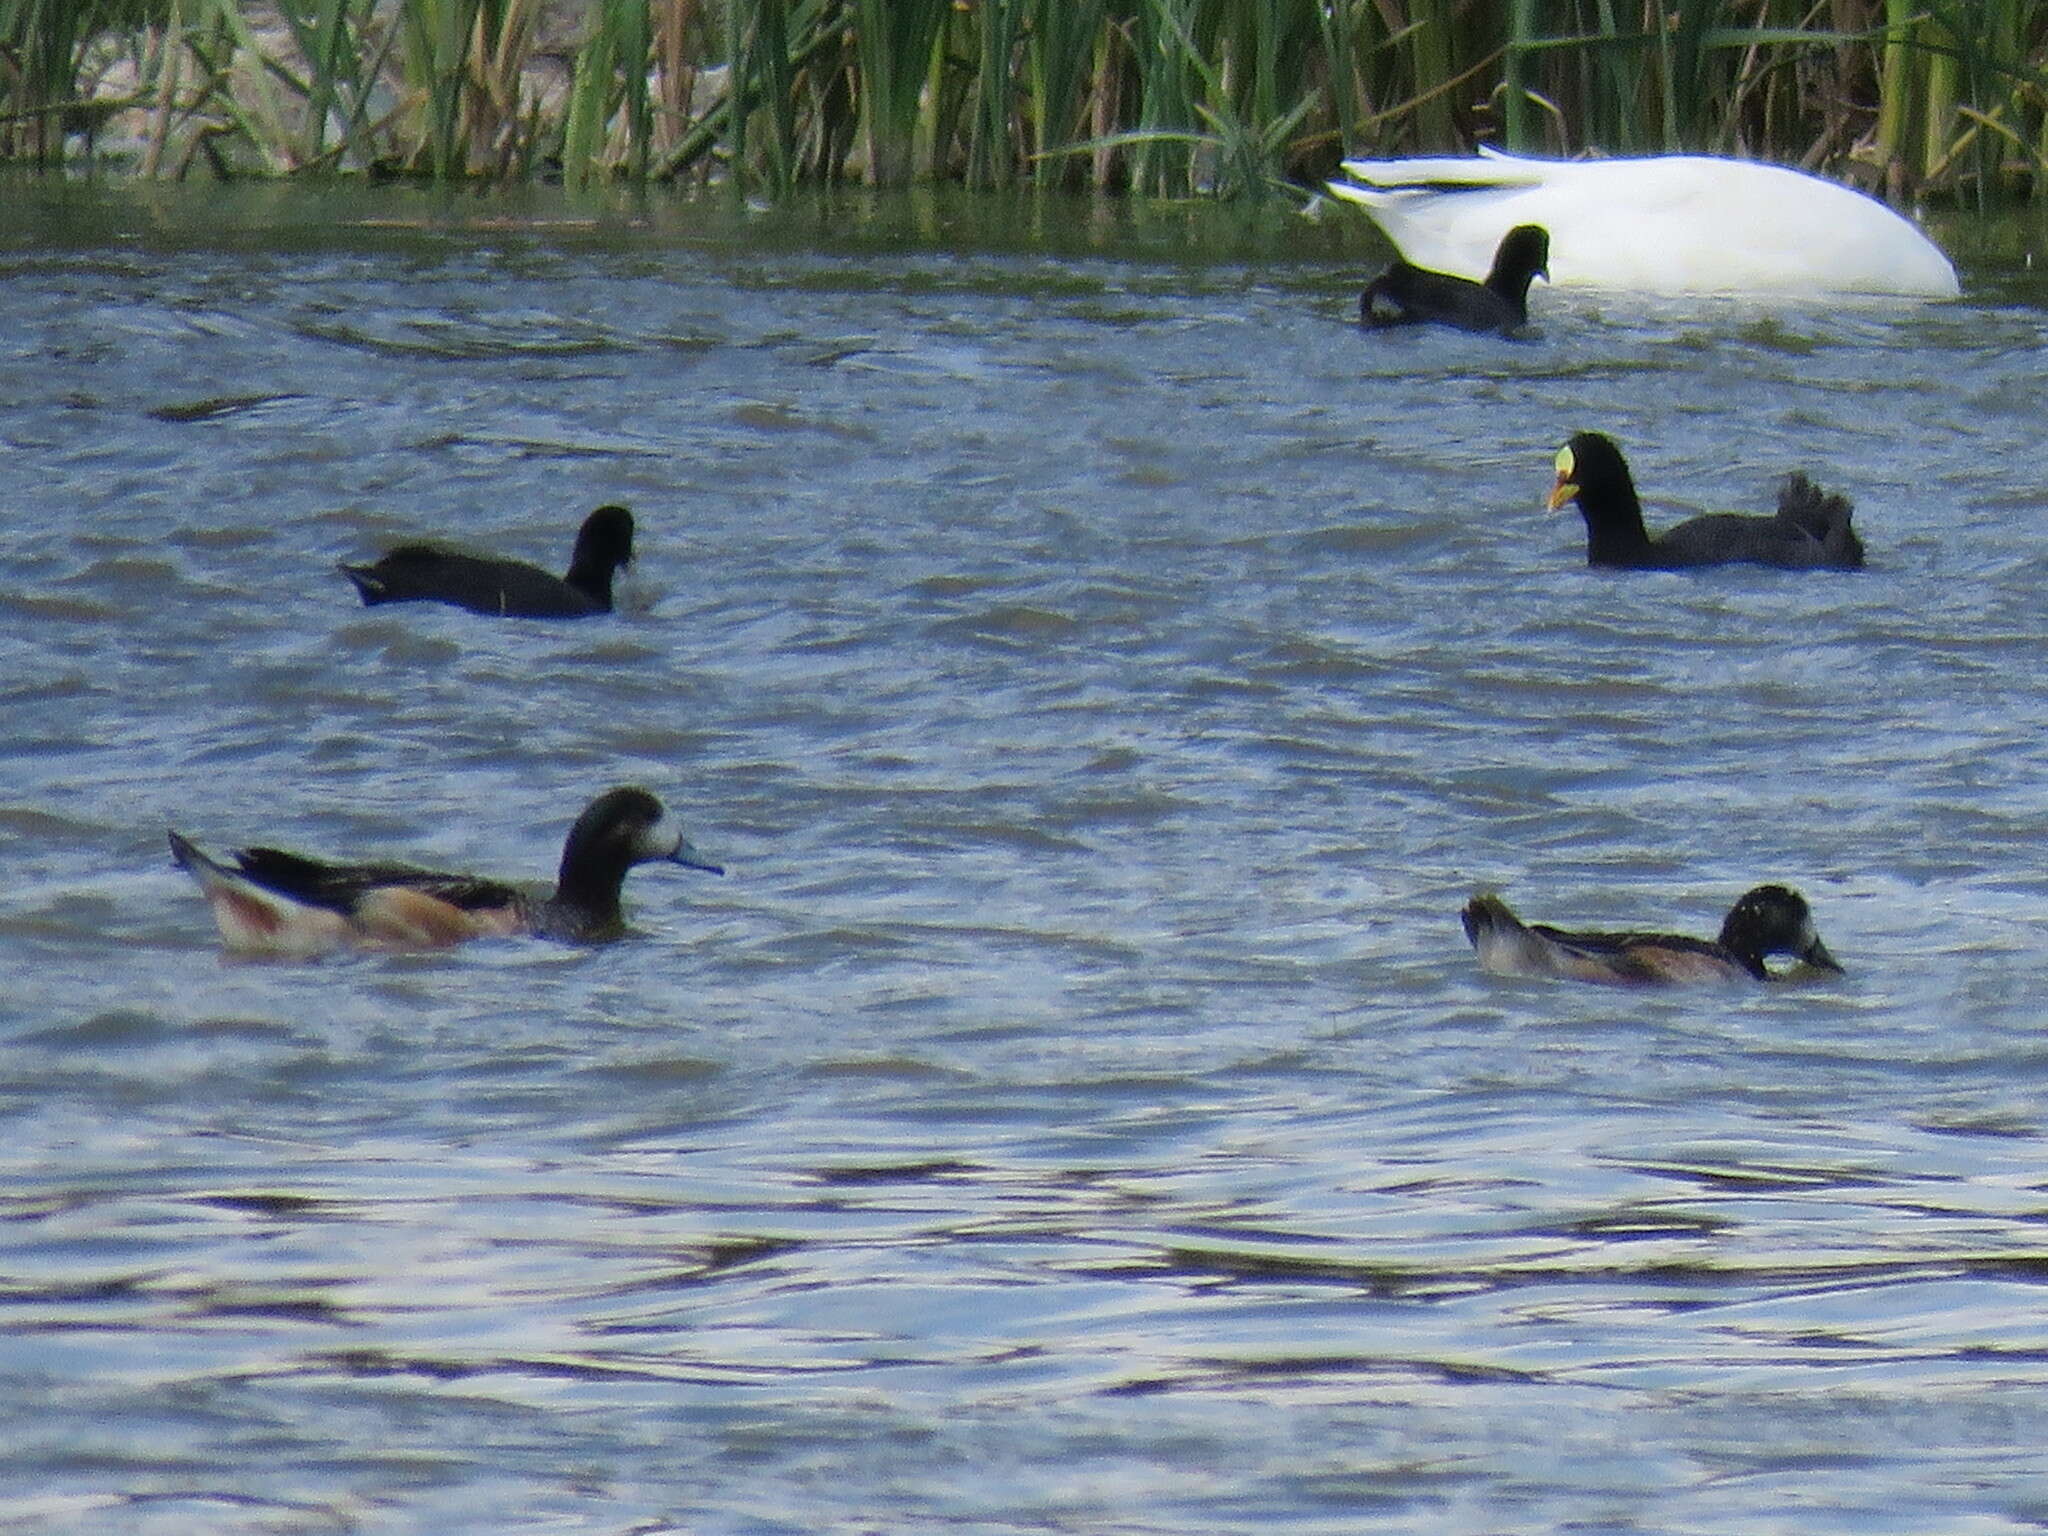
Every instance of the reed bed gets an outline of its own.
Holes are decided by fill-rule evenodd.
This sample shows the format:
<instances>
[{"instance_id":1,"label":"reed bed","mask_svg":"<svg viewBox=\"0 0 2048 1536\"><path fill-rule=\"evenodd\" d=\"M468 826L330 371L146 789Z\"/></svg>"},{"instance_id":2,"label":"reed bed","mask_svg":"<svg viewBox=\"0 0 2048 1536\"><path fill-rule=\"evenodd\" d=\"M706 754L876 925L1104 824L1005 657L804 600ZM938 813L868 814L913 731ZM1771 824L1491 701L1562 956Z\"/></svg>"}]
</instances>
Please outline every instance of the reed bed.
<instances>
[{"instance_id":1,"label":"reed bed","mask_svg":"<svg viewBox=\"0 0 2048 1536\"><path fill-rule=\"evenodd\" d=\"M1317 184L1343 154L1457 151L1481 141L1546 153L1703 149L1804 165L1905 198L1931 196L1983 202L2048 195L2048 0L570 0L0 0L0 157L46 163L116 144L143 175L347 172L441 177L712 178L771 195L804 182L1028 184L1177 195L1247 196Z\"/></svg>"}]
</instances>

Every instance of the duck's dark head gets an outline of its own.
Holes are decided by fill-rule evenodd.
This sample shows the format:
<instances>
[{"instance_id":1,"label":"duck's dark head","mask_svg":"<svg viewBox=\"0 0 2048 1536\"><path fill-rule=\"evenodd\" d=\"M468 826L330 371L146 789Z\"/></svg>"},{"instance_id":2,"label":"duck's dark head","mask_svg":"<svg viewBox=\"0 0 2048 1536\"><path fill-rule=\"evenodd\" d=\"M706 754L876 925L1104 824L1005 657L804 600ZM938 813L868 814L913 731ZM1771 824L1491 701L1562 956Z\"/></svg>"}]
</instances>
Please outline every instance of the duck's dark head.
<instances>
[{"instance_id":1,"label":"duck's dark head","mask_svg":"<svg viewBox=\"0 0 2048 1536\"><path fill-rule=\"evenodd\" d=\"M1759 970L1764 957L1775 954L1789 955L1816 969L1841 974L1844 968L1835 960L1817 935L1807 901L1798 893L1783 885L1769 884L1750 889L1732 907L1722 927L1719 941L1725 949Z\"/></svg>"},{"instance_id":2,"label":"duck's dark head","mask_svg":"<svg viewBox=\"0 0 2048 1536\"><path fill-rule=\"evenodd\" d=\"M723 868L703 860L653 794L639 787L625 786L609 790L592 801L574 823L565 843L560 873L560 888L568 893L609 885L614 893L627 870L639 863L666 861L711 873L724 874Z\"/></svg>"}]
</instances>

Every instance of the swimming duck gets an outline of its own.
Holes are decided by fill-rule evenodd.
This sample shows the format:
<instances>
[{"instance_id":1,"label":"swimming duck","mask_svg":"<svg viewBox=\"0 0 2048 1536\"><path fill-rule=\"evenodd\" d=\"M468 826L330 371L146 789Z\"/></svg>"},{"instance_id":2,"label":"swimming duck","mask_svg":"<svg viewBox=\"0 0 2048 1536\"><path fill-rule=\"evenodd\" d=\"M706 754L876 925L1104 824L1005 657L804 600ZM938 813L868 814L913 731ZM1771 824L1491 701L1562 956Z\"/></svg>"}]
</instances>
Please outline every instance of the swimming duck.
<instances>
[{"instance_id":1,"label":"swimming duck","mask_svg":"<svg viewBox=\"0 0 2048 1536\"><path fill-rule=\"evenodd\" d=\"M173 829L168 836L173 857L199 882L228 951L305 958L338 948L430 950L485 936L527 935L573 943L595 943L617 938L625 931L619 893L627 871L638 863L665 861L720 875L721 867L703 861L666 815L660 802L645 789L619 786L597 797L582 812L566 837L556 889L545 897L503 882L391 863L335 864L264 846L233 852L233 865L215 861Z\"/></svg>"},{"instance_id":2,"label":"swimming duck","mask_svg":"<svg viewBox=\"0 0 2048 1536\"><path fill-rule=\"evenodd\" d=\"M1483 150L1479 156L1346 161L1332 194L1363 206L1408 263L1447 272L1476 272L1485 266L1505 233L1517 225L1536 223L1548 231L1563 284L1661 294L1819 296L1838 293L1948 299L1960 293L1954 267L1916 226L1875 199L1837 183L1785 167L1710 156L1659 156L1577 161L1544 160Z\"/></svg>"},{"instance_id":3,"label":"swimming duck","mask_svg":"<svg viewBox=\"0 0 2048 1536\"><path fill-rule=\"evenodd\" d=\"M1552 511L1576 500L1586 526L1588 565L1608 568L1671 569L1734 563L1750 563L1785 568L1862 569L1864 549L1851 524L1853 508L1845 496L1824 492L1801 473L1792 473L1782 484L1774 516L1714 513L1693 517L1654 537L1648 534L1630 471L1616 444L1602 433L1580 432L1561 448L1555 460L1555 481L1546 503Z\"/></svg>"},{"instance_id":4,"label":"swimming duck","mask_svg":"<svg viewBox=\"0 0 2048 1536\"><path fill-rule=\"evenodd\" d=\"M354 583L365 606L408 601L435 601L494 616L533 618L575 618L611 612L613 573L631 563L634 520L626 507L608 504L593 511L580 528L567 574L562 578L523 562L469 554L427 542L397 546L372 565L339 564L339 570Z\"/></svg>"},{"instance_id":5,"label":"swimming duck","mask_svg":"<svg viewBox=\"0 0 2048 1536\"><path fill-rule=\"evenodd\" d=\"M1732 906L1715 941L1659 933L1568 931L1541 924L1523 924L1499 897L1476 896L1463 911L1462 923L1484 969L1497 974L1538 976L1617 984L1655 984L1776 979L1764 962L1768 955L1792 955L1809 967L1838 974L1843 971L1816 934L1807 903L1796 891L1771 883L1750 889Z\"/></svg>"},{"instance_id":6,"label":"swimming duck","mask_svg":"<svg viewBox=\"0 0 2048 1536\"><path fill-rule=\"evenodd\" d=\"M1360 299L1360 322L1371 329L1433 320L1473 332L1508 332L1527 324L1527 294L1531 281L1539 275L1547 279L1548 235L1539 225L1519 225L1502 237L1484 281L1419 268L1401 260L1392 264L1366 287Z\"/></svg>"}]
</instances>

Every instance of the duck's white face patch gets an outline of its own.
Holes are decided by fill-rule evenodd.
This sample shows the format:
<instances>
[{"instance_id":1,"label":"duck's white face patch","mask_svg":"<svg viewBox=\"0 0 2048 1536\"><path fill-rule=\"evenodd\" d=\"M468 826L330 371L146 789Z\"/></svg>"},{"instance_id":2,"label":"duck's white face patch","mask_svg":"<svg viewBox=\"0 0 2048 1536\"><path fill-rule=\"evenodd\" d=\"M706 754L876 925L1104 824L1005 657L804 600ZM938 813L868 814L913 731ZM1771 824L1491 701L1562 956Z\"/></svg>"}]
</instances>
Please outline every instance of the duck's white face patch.
<instances>
[{"instance_id":1,"label":"duck's white face patch","mask_svg":"<svg viewBox=\"0 0 2048 1536\"><path fill-rule=\"evenodd\" d=\"M636 861L672 860L686 845L680 827L665 813L641 829L634 841L633 852Z\"/></svg>"}]
</instances>

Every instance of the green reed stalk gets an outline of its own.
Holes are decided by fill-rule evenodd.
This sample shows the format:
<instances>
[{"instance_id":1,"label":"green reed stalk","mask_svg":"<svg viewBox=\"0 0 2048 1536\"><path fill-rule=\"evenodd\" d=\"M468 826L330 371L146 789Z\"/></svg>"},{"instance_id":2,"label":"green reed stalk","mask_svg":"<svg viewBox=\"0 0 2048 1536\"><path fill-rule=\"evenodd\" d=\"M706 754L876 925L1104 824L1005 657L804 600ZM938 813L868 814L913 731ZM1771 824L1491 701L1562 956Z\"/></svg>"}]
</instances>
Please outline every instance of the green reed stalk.
<instances>
[{"instance_id":1,"label":"green reed stalk","mask_svg":"<svg viewBox=\"0 0 2048 1536\"><path fill-rule=\"evenodd\" d=\"M1888 172L1902 164L1913 101L1911 76L1917 59L1911 46L1915 24L1915 0L1886 0L1885 28L1879 79L1879 113L1875 135L1875 147L1880 166Z\"/></svg>"},{"instance_id":2,"label":"green reed stalk","mask_svg":"<svg viewBox=\"0 0 2048 1536\"><path fill-rule=\"evenodd\" d=\"M168 0L0 0L0 103L0 152L54 166L65 150L63 114L75 101L82 52L97 37L106 33L134 33L167 21Z\"/></svg>"},{"instance_id":3,"label":"green reed stalk","mask_svg":"<svg viewBox=\"0 0 2048 1536\"><path fill-rule=\"evenodd\" d=\"M869 181L887 186L938 173L995 188L1022 174L1178 197L1202 190L1256 194L1286 173L1313 184L1341 152L1455 151L1486 125L1469 108L1498 92L1506 143L1526 149L1545 138L1548 112L1566 147L1736 149L1841 171L1859 139L1896 181L1991 197L2022 173L2048 192L2048 0L1883 0L1881 25L1857 31L1878 0L1242 0L719 0L586 0L575 82L558 117L543 123L528 73L541 0L268 0L290 31L291 45L263 57L244 0L0 0L0 152L54 161L82 62L99 38L129 36L151 92L145 170L176 175L199 152L227 171L368 165L397 157L440 176L518 174L537 161L541 137L561 144L569 176L675 174L723 146L736 187L757 177L779 195L803 178L840 175L859 140ZM692 123L687 92L707 28L722 44L731 71L725 98ZM388 63L410 86L391 122L370 121ZM650 70L662 87L659 152Z\"/></svg>"},{"instance_id":4,"label":"green reed stalk","mask_svg":"<svg viewBox=\"0 0 2048 1536\"><path fill-rule=\"evenodd\" d=\"M1328 4L1315 7L1315 14L1322 33L1321 43L1328 73L1327 84L1340 154L1347 152L1358 139L1357 124L1362 98L1354 39L1354 0L1334 0Z\"/></svg>"},{"instance_id":5,"label":"green reed stalk","mask_svg":"<svg viewBox=\"0 0 2048 1536\"><path fill-rule=\"evenodd\" d=\"M784 81L782 109L790 125L792 179L801 173L807 156L814 173L828 178L837 175L839 155L832 147L851 134L830 105L838 96L846 71L839 62L844 47L836 0L796 0L786 20L787 43L778 59L760 39L760 31L741 31L737 44L730 29L727 34L729 74L727 92L660 157L650 174L666 179L689 170L721 144L728 150L736 190L745 183L748 136L745 117L760 106L764 79ZM799 98L814 98L809 117L802 116ZM736 7L727 17L745 24ZM729 50L738 47L739 59Z\"/></svg>"},{"instance_id":6,"label":"green reed stalk","mask_svg":"<svg viewBox=\"0 0 2048 1536\"><path fill-rule=\"evenodd\" d=\"M1249 124L1263 126L1275 123L1283 116L1278 79L1279 56L1287 41L1288 19L1282 0L1264 0L1260 4L1231 7L1225 12L1212 7L1212 14L1235 16L1237 23L1236 35L1228 40L1228 62L1250 57L1251 63L1247 85L1236 92L1236 110Z\"/></svg>"},{"instance_id":7,"label":"green reed stalk","mask_svg":"<svg viewBox=\"0 0 2048 1536\"><path fill-rule=\"evenodd\" d=\"M1991 60L2000 50L1999 26L2001 7L1992 0L1981 0L1970 26L1951 25L1946 28L1956 45L1955 71L1958 86L1957 123L1970 118L1971 126L1951 138L1944 151L1949 165L1967 166L1979 206L1984 206L1997 172L1998 137L1982 129L1997 122L1996 114L2004 109Z\"/></svg>"},{"instance_id":8,"label":"green reed stalk","mask_svg":"<svg viewBox=\"0 0 2048 1536\"><path fill-rule=\"evenodd\" d=\"M471 152L487 152L492 173L502 175L514 161L532 157L533 147L523 105L526 71L531 59L542 0L492 0L479 9L471 45L468 84L464 97L463 132ZM644 117L646 60L652 41L643 41L639 73Z\"/></svg>"},{"instance_id":9,"label":"green reed stalk","mask_svg":"<svg viewBox=\"0 0 2048 1536\"><path fill-rule=\"evenodd\" d=\"M1191 66L1198 56L1182 22L1182 0L1149 0L1138 15L1134 38L1139 90L1136 131L1128 140L1133 148L1131 181L1134 189L1162 196L1186 196L1199 190L1195 149L1202 137L1198 132L1197 89Z\"/></svg>"},{"instance_id":10,"label":"green reed stalk","mask_svg":"<svg viewBox=\"0 0 2048 1536\"><path fill-rule=\"evenodd\" d=\"M633 173L644 178L651 153L652 129L648 83L653 50L652 27L646 0L599 0L577 58L564 135L563 158L565 176L580 185L611 165L609 139L612 120L623 107L627 162Z\"/></svg>"},{"instance_id":11,"label":"green reed stalk","mask_svg":"<svg viewBox=\"0 0 2048 1536\"><path fill-rule=\"evenodd\" d=\"M1452 26L1455 7L1450 0L1411 0L1409 42L1414 89L1417 105L1413 115L1420 144L1432 147L1448 147L1456 142L1456 128L1446 84L1459 73L1454 64L1454 40Z\"/></svg>"},{"instance_id":12,"label":"green reed stalk","mask_svg":"<svg viewBox=\"0 0 2048 1536\"><path fill-rule=\"evenodd\" d=\"M793 187L797 172L795 105L789 35L790 16L787 0L764 0L756 7L757 19L750 38L749 65L764 102L772 132L768 142L770 184L779 195Z\"/></svg>"},{"instance_id":13,"label":"green reed stalk","mask_svg":"<svg viewBox=\"0 0 2048 1536\"><path fill-rule=\"evenodd\" d=\"M143 77L144 88L154 92L155 100L150 116L146 147L140 173L145 178L154 178L160 170L168 141L185 52L183 44L183 0L173 0L155 53L154 72Z\"/></svg>"},{"instance_id":14,"label":"green reed stalk","mask_svg":"<svg viewBox=\"0 0 2048 1536\"><path fill-rule=\"evenodd\" d=\"M1935 21L1922 33L1930 47L1925 70L1920 117L1923 133L1920 167L1925 171L1944 163L1953 126L1956 101L1957 63L1949 30L1944 24Z\"/></svg>"},{"instance_id":15,"label":"green reed stalk","mask_svg":"<svg viewBox=\"0 0 2048 1536\"><path fill-rule=\"evenodd\" d=\"M2042 54L2029 52L2030 35L2023 0L1984 0L1979 26L1973 29L1959 23L1952 28L1962 47L1962 66L1967 85L1967 111L1978 128L1974 153L1977 203L1986 209L2002 188L2004 163L2009 150L2027 158L2029 174L2038 175L2041 168L2024 127L2030 111L2039 111L2044 99Z\"/></svg>"},{"instance_id":16,"label":"green reed stalk","mask_svg":"<svg viewBox=\"0 0 2048 1536\"><path fill-rule=\"evenodd\" d=\"M970 186L986 188L1007 185L1017 160L1013 134L1019 73L1013 64L1024 6L1022 0L984 0L976 14L975 52L979 69L974 84L975 107L967 159L966 179Z\"/></svg>"},{"instance_id":17,"label":"green reed stalk","mask_svg":"<svg viewBox=\"0 0 2048 1536\"><path fill-rule=\"evenodd\" d=\"M1256 83L1233 88L1230 49L1212 39L1208 50L1198 47L1187 22L1213 23L1216 17L1156 0L1136 31L1136 54L1141 94L1138 127L1105 134L1051 152L1057 155L1124 152L1129 156L1131 186L1163 195L1182 195L1203 189L1202 166L1212 167L1209 189L1219 195L1261 196L1279 181L1279 166L1286 146L1320 98L1310 90L1279 120L1261 124L1250 120L1239 106L1240 97L1256 93Z\"/></svg>"},{"instance_id":18,"label":"green reed stalk","mask_svg":"<svg viewBox=\"0 0 2048 1536\"><path fill-rule=\"evenodd\" d=\"M1618 45L1620 34L1610 0L1596 0L1597 21L1590 35L1584 35L1586 46L1576 49L1580 77L1571 115L1575 117L1582 141L1620 148L1634 147L1633 125L1636 119L1633 82L1625 76L1626 65Z\"/></svg>"},{"instance_id":19,"label":"green reed stalk","mask_svg":"<svg viewBox=\"0 0 2048 1536\"><path fill-rule=\"evenodd\" d=\"M1715 49L1732 60L1732 69L1715 68L1716 97L1698 102L1689 125L1687 146L1732 151L1745 141L1752 123L1759 125L1756 136L1766 146L1802 147L1805 153L1824 153L1840 105L1821 101L1811 113L1795 88L1793 65L1805 53L1839 63L1849 42L1839 34L1805 31L1799 27L1801 0L1764 0L1752 29L1711 30L1701 44L1701 68L1716 67Z\"/></svg>"},{"instance_id":20,"label":"green reed stalk","mask_svg":"<svg viewBox=\"0 0 2048 1536\"><path fill-rule=\"evenodd\" d=\"M757 106L765 109L770 132L766 140L766 180L779 196L794 186L797 173L797 104L790 49L791 8L788 0L757 0L750 5L728 0L726 46L729 73L728 98L739 105L728 117L728 156L734 188L740 190L757 170L748 157L749 122Z\"/></svg>"},{"instance_id":21,"label":"green reed stalk","mask_svg":"<svg viewBox=\"0 0 2048 1536\"><path fill-rule=\"evenodd\" d=\"M212 111L225 118L240 141L261 158L266 173L285 174L300 164L288 115L276 94L279 84L302 98L309 92L305 84L264 55L258 38L235 0L198 0L186 38L188 48L207 71L208 81L202 94Z\"/></svg>"},{"instance_id":22,"label":"green reed stalk","mask_svg":"<svg viewBox=\"0 0 2048 1536\"><path fill-rule=\"evenodd\" d=\"M883 186L907 186L916 172L914 156L922 93L941 26L950 11L950 0L853 0L860 79L860 114L867 141L869 182Z\"/></svg>"},{"instance_id":23,"label":"green reed stalk","mask_svg":"<svg viewBox=\"0 0 2048 1536\"><path fill-rule=\"evenodd\" d=\"M406 39L404 66L408 81L421 93L427 120L424 141L415 147L414 159L424 157L435 178L460 176L468 167L460 132L469 48L481 0L402 0L401 13Z\"/></svg>"},{"instance_id":24,"label":"green reed stalk","mask_svg":"<svg viewBox=\"0 0 2048 1536\"><path fill-rule=\"evenodd\" d=\"M1700 0L1681 0L1674 20L1659 0L1650 0L1645 18L1653 35L1660 97L1661 134L1658 147L1670 153L1684 146L1689 122L1682 123L1680 115L1680 81L1682 73L1688 87L1688 100L1704 108L1701 88L1705 83L1699 68L1702 52L1698 36L1704 17Z\"/></svg>"},{"instance_id":25,"label":"green reed stalk","mask_svg":"<svg viewBox=\"0 0 2048 1536\"><path fill-rule=\"evenodd\" d=\"M1104 0L1024 0L1025 28L1024 67L1035 177L1043 185L1067 175L1072 163L1050 153L1079 135L1085 84L1103 26Z\"/></svg>"},{"instance_id":26,"label":"green reed stalk","mask_svg":"<svg viewBox=\"0 0 2048 1536\"><path fill-rule=\"evenodd\" d=\"M735 195L743 194L749 170L747 143L749 103L752 99L753 62L750 49L750 37L758 35L758 25L750 31L746 21L759 10L745 6L738 0L725 0L725 57L728 70L725 123L725 135L730 181Z\"/></svg>"},{"instance_id":27,"label":"green reed stalk","mask_svg":"<svg viewBox=\"0 0 2048 1536\"><path fill-rule=\"evenodd\" d=\"M922 167L924 177L937 179L965 122L972 122L965 110L968 94L961 70L953 69L951 43L956 24L972 26L970 13L950 5L943 8L927 58L926 74L913 129L913 167Z\"/></svg>"},{"instance_id":28,"label":"green reed stalk","mask_svg":"<svg viewBox=\"0 0 2048 1536\"><path fill-rule=\"evenodd\" d=\"M6 0L0 7L0 39L4 39L12 80L6 99L12 152L48 165L61 159L63 144L62 125L55 112L74 95L81 14L78 8L46 0Z\"/></svg>"},{"instance_id":29,"label":"green reed stalk","mask_svg":"<svg viewBox=\"0 0 2048 1536\"><path fill-rule=\"evenodd\" d=\"M1509 38L1504 64L1503 126L1507 147L1518 152L1533 147L1532 117L1529 90L1530 47L1535 38L1536 0L1512 0Z\"/></svg>"},{"instance_id":30,"label":"green reed stalk","mask_svg":"<svg viewBox=\"0 0 2048 1536\"><path fill-rule=\"evenodd\" d=\"M288 152L294 167L325 166L347 159L360 167L378 162L380 156L369 121L377 85L399 43L400 29L375 26L376 0L360 0L360 13L351 12L352 0L314 0L307 6L288 0L278 10L306 67L304 80L272 59L264 65L303 99L304 125ZM200 11L209 10L211 0L197 0ZM179 0L180 9L193 4L193 0ZM330 132L338 142L329 146Z\"/></svg>"},{"instance_id":31,"label":"green reed stalk","mask_svg":"<svg viewBox=\"0 0 2048 1536\"><path fill-rule=\"evenodd\" d=\"M319 161L325 153L327 129L360 53L351 32L346 0L317 0L302 14L299 6L289 3L279 6L279 13L293 33L295 44L308 63L305 134L299 150L303 162Z\"/></svg>"}]
</instances>

